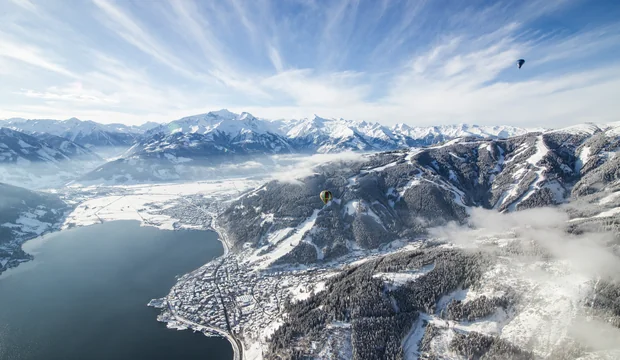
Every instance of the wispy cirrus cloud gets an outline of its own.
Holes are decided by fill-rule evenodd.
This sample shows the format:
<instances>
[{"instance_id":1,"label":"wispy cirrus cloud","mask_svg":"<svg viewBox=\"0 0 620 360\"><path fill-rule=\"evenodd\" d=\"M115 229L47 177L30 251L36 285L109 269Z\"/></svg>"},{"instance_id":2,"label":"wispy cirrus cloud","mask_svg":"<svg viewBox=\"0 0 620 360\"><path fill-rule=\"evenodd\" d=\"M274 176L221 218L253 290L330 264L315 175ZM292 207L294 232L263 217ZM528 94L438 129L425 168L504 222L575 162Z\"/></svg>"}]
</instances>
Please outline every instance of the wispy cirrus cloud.
<instances>
[{"instance_id":1,"label":"wispy cirrus cloud","mask_svg":"<svg viewBox=\"0 0 620 360\"><path fill-rule=\"evenodd\" d=\"M58 61L53 60L54 55L36 46L21 43L9 35L0 31L0 56L6 59L18 61L24 65L36 67L56 73L67 77L74 78L78 76Z\"/></svg>"},{"instance_id":2,"label":"wispy cirrus cloud","mask_svg":"<svg viewBox=\"0 0 620 360\"><path fill-rule=\"evenodd\" d=\"M464 122L490 124L562 126L585 121L614 121L620 108L613 96L620 91L620 23L620 5L610 1L607 8L591 6L582 0L543 1L536 0L485 2L448 1L441 4L432 1L302 0L211 1L177 0L144 3L107 0L93 0L68 7L60 0L41 2L14 0L0 4L0 117L85 117L104 122L128 122L163 121L190 114L222 108L253 112L256 116L279 118L319 115L392 123L401 122L420 125ZM525 57L526 65L518 71L514 61Z\"/></svg>"}]
</instances>

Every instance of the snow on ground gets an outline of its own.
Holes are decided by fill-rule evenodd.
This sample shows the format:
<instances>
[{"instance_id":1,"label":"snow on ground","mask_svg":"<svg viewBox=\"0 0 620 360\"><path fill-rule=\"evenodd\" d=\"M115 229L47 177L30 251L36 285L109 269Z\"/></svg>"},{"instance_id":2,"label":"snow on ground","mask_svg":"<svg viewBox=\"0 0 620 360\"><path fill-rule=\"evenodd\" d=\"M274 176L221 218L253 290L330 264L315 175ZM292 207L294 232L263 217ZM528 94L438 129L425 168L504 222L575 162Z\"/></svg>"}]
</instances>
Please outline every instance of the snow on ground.
<instances>
[{"instance_id":1,"label":"snow on ground","mask_svg":"<svg viewBox=\"0 0 620 360\"><path fill-rule=\"evenodd\" d=\"M439 300L434 314L421 314L420 319L412 327L403 344L405 359L418 359L418 344L424 333L423 319L437 326L440 332L431 343L431 348L442 355L446 359L461 359L449 350L448 346L455 331L464 332L473 331L499 337L521 347L532 349L537 356L544 357L567 336L581 307L580 303L585 295L590 291L589 276L579 273L569 261L555 260L538 260L516 257L499 257L497 262L484 273L478 285L474 288L464 289L460 288L444 296ZM503 296L509 288L520 295L516 307L507 312L500 308L489 316L473 321L446 321L438 316L452 300L459 300L465 303L472 301L482 296L493 298ZM467 242L467 247L480 245L501 247L515 240L516 233L509 232L495 234L483 229L471 230L472 241ZM393 279L407 281L406 276Z\"/></svg>"},{"instance_id":2,"label":"snow on ground","mask_svg":"<svg viewBox=\"0 0 620 360\"><path fill-rule=\"evenodd\" d=\"M347 179L347 181L348 185L346 186L350 187L356 184L357 180L357 175L353 176Z\"/></svg>"},{"instance_id":3,"label":"snow on ground","mask_svg":"<svg viewBox=\"0 0 620 360\"><path fill-rule=\"evenodd\" d=\"M377 273L372 276L375 278L379 278L383 280L391 287L396 287L401 286L409 282L414 281L430 271L434 269L434 264L430 264L432 265L425 266L418 270L409 271L405 272L389 273Z\"/></svg>"},{"instance_id":4,"label":"snow on ground","mask_svg":"<svg viewBox=\"0 0 620 360\"><path fill-rule=\"evenodd\" d=\"M500 337L522 347L532 346L535 353L540 356L546 356L552 347L563 339L569 330L571 323L577 314L580 300L587 290L587 278L574 273L552 273L557 270L562 271L559 264L551 264L555 269L544 268L545 264L539 263L524 267L518 270L512 268L512 272L520 276L515 279L518 285L522 290L521 308L514 318L510 319L505 325L501 331Z\"/></svg>"},{"instance_id":5,"label":"snow on ground","mask_svg":"<svg viewBox=\"0 0 620 360\"><path fill-rule=\"evenodd\" d=\"M451 145L458 143L461 139L460 138L456 138L456 139L451 140L439 145L430 146L429 149L436 149L450 146Z\"/></svg>"},{"instance_id":6,"label":"snow on ground","mask_svg":"<svg viewBox=\"0 0 620 360\"><path fill-rule=\"evenodd\" d=\"M121 189L129 191L136 195L172 195L181 196L197 194L201 194L210 195L214 193L218 195L220 194L224 195L237 194L257 187L267 181L244 178L233 178L231 179L180 183L148 184L124 185L119 185L111 186L112 189ZM100 186L87 186L83 187L78 185L74 185L70 188L76 187L85 190L95 190Z\"/></svg>"},{"instance_id":7,"label":"snow on ground","mask_svg":"<svg viewBox=\"0 0 620 360\"><path fill-rule=\"evenodd\" d=\"M318 260L323 260L324 258L324 253L322 249L313 242L311 236L308 236L304 241L315 248L316 254Z\"/></svg>"},{"instance_id":8,"label":"snow on ground","mask_svg":"<svg viewBox=\"0 0 620 360\"><path fill-rule=\"evenodd\" d=\"M62 228L64 229L73 226L85 226L100 223L105 221L124 220L135 220L140 221L144 224L159 227L157 228L172 230L175 220L165 215L156 215L149 213L154 210L148 206L149 203L164 203L169 202L177 198L175 195L152 195L148 196L134 195L127 195L125 196L113 196L98 198L86 201L80 204L67 218Z\"/></svg>"},{"instance_id":9,"label":"snow on ground","mask_svg":"<svg viewBox=\"0 0 620 360\"><path fill-rule=\"evenodd\" d=\"M549 150L544 143L542 135L536 137L536 152L525 161L532 166L536 170L530 170L536 172L536 178L533 183L529 185L528 189L520 198L517 203L513 197L514 197L518 188L517 184L512 184L509 193L505 193L506 195L501 197L501 202L496 203L496 207L502 204L506 201L514 201L509 207L509 211L514 211L517 205L531 196L542 187L540 185L546 178L543 172L547 169L543 166L539 166L537 165L547 154ZM528 174L524 168L518 171L524 170L523 175ZM556 187L551 191L559 191ZM515 177L518 175L515 172Z\"/></svg>"},{"instance_id":10,"label":"snow on ground","mask_svg":"<svg viewBox=\"0 0 620 360\"><path fill-rule=\"evenodd\" d=\"M456 154L452 152L449 152L450 155L455 158L459 160L460 161L464 161L464 162L468 160L464 158L459 156Z\"/></svg>"},{"instance_id":11,"label":"snow on ground","mask_svg":"<svg viewBox=\"0 0 620 360\"><path fill-rule=\"evenodd\" d=\"M271 214L267 214L261 213L261 218L262 220L260 225L262 226L263 225L266 223L273 223L274 218L274 214L270 213Z\"/></svg>"},{"instance_id":12,"label":"snow on ground","mask_svg":"<svg viewBox=\"0 0 620 360\"><path fill-rule=\"evenodd\" d=\"M425 150L422 148L412 148L404 159L410 164L412 164L412 158L423 150Z\"/></svg>"},{"instance_id":13,"label":"snow on ground","mask_svg":"<svg viewBox=\"0 0 620 360\"><path fill-rule=\"evenodd\" d=\"M286 235L291 231L295 229L293 228L288 227L278 230L277 230L268 234L267 238L267 242L271 244L276 244L286 237Z\"/></svg>"},{"instance_id":14,"label":"snow on ground","mask_svg":"<svg viewBox=\"0 0 620 360\"><path fill-rule=\"evenodd\" d=\"M548 149L544 143L542 136L543 135L539 135L536 139L536 152L529 158L526 161L532 165L536 166L539 161L541 161L548 152Z\"/></svg>"},{"instance_id":15,"label":"snow on ground","mask_svg":"<svg viewBox=\"0 0 620 360\"><path fill-rule=\"evenodd\" d=\"M105 188L113 192L123 193L124 195L105 196L86 200L78 205L68 217L63 225L63 229L73 226L85 226L100 223L104 221L125 220L134 220L141 221L143 225L153 226L163 229L173 229L173 225L177 220L165 215L154 213L176 201L180 201L183 196L200 194L214 198L235 196L262 183L258 181L246 179L233 179L228 181L223 180L185 183L161 184L123 185ZM70 189L96 193L102 188L95 186L81 187L73 185ZM151 205L157 205L156 209Z\"/></svg>"},{"instance_id":16,"label":"snow on ground","mask_svg":"<svg viewBox=\"0 0 620 360\"><path fill-rule=\"evenodd\" d=\"M16 224L22 225L20 230L23 232L27 232L34 233L40 235L48 229L49 229L51 225L50 223L42 222L37 219L35 214L29 213L24 213L16 220Z\"/></svg>"},{"instance_id":17,"label":"snow on ground","mask_svg":"<svg viewBox=\"0 0 620 360\"><path fill-rule=\"evenodd\" d=\"M282 320L277 320L273 322L270 325L264 329L263 330L261 335L262 335L263 340L266 340L273 335L278 328L283 324Z\"/></svg>"},{"instance_id":18,"label":"snow on ground","mask_svg":"<svg viewBox=\"0 0 620 360\"><path fill-rule=\"evenodd\" d=\"M353 216L355 215L359 206L359 201L357 200L353 200L348 202L345 205L345 210L348 215Z\"/></svg>"},{"instance_id":19,"label":"snow on ground","mask_svg":"<svg viewBox=\"0 0 620 360\"><path fill-rule=\"evenodd\" d=\"M609 203L617 199L620 195L620 191L612 193L611 194L599 200L599 204L602 205Z\"/></svg>"},{"instance_id":20,"label":"snow on ground","mask_svg":"<svg viewBox=\"0 0 620 360\"><path fill-rule=\"evenodd\" d=\"M413 178L413 179L408 182L399 192L398 190L398 197L396 201L394 202L398 202L403 197L406 192L406 191L414 186L419 185L421 181L420 178L421 178L421 174L416 174Z\"/></svg>"},{"instance_id":21,"label":"snow on ground","mask_svg":"<svg viewBox=\"0 0 620 360\"><path fill-rule=\"evenodd\" d=\"M361 202L361 204L359 200L353 200L346 203L344 207L346 214L353 216L357 214L367 215L371 217L380 225L385 229L385 227L380 218L365 202Z\"/></svg>"},{"instance_id":22,"label":"snow on ground","mask_svg":"<svg viewBox=\"0 0 620 360\"><path fill-rule=\"evenodd\" d=\"M326 285L325 281L321 281L313 285L311 283L310 285L306 284L301 284L298 286L290 289L291 297L291 301L301 301L307 299L312 295L316 294L326 289Z\"/></svg>"},{"instance_id":23,"label":"snow on ground","mask_svg":"<svg viewBox=\"0 0 620 360\"><path fill-rule=\"evenodd\" d=\"M363 213L371 217L380 225L385 229L385 227L382 222L379 216L368 206L367 207L366 205L365 210Z\"/></svg>"},{"instance_id":24,"label":"snow on ground","mask_svg":"<svg viewBox=\"0 0 620 360\"><path fill-rule=\"evenodd\" d=\"M616 207L600 213L599 214L594 216L594 218L608 217L613 216L619 213L620 213L620 207Z\"/></svg>"},{"instance_id":25,"label":"snow on ground","mask_svg":"<svg viewBox=\"0 0 620 360\"><path fill-rule=\"evenodd\" d=\"M384 170L390 167L392 167L398 164L398 160L393 162L392 162L380 167L373 168L367 171L368 172L379 172Z\"/></svg>"},{"instance_id":26,"label":"snow on ground","mask_svg":"<svg viewBox=\"0 0 620 360\"><path fill-rule=\"evenodd\" d=\"M244 344L244 359L247 360L263 360L262 351L263 353L263 346L262 348L259 342L252 342L246 341L246 344Z\"/></svg>"},{"instance_id":27,"label":"snow on ground","mask_svg":"<svg viewBox=\"0 0 620 360\"><path fill-rule=\"evenodd\" d=\"M546 184L544 187L548 188L552 193L556 202L559 203L563 202L565 199L565 194L566 190L564 188L557 180L553 180Z\"/></svg>"},{"instance_id":28,"label":"snow on ground","mask_svg":"<svg viewBox=\"0 0 620 360\"><path fill-rule=\"evenodd\" d=\"M562 132L576 135L583 135L590 136L597 132L602 131L599 127L592 123L586 123L582 124L579 124L559 129L554 129L545 132L548 133Z\"/></svg>"},{"instance_id":29,"label":"snow on ground","mask_svg":"<svg viewBox=\"0 0 620 360\"><path fill-rule=\"evenodd\" d=\"M404 357L404 360L419 360L419 344L423 337L425 332L424 321L424 317L420 314L421 316L416 320L409 333L406 335L402 345Z\"/></svg>"},{"instance_id":30,"label":"snow on ground","mask_svg":"<svg viewBox=\"0 0 620 360\"><path fill-rule=\"evenodd\" d=\"M587 146L582 148L579 154L579 158L576 160L575 165L575 170L578 174L580 172L584 165L588 160L590 153L590 147Z\"/></svg>"},{"instance_id":31,"label":"snow on ground","mask_svg":"<svg viewBox=\"0 0 620 360\"><path fill-rule=\"evenodd\" d=\"M320 209L315 209L310 217L305 220L305 221L295 228L296 231L291 235L285 238L279 242L275 249L271 251L266 255L260 256L257 254L261 251L260 249L256 250L254 254L247 259L251 263L259 263L261 265L254 267L258 269L265 268L278 259L293 250L302 240L304 236L314 225Z\"/></svg>"}]
</instances>

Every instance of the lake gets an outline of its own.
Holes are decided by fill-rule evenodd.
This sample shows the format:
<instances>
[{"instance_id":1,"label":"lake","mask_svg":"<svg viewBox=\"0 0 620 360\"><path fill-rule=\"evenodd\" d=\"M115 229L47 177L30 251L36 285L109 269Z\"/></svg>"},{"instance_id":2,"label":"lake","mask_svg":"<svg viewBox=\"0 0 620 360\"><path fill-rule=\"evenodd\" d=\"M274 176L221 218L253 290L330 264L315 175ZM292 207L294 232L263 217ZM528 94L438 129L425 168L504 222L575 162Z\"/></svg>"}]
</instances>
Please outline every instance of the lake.
<instances>
[{"instance_id":1,"label":"lake","mask_svg":"<svg viewBox=\"0 0 620 360\"><path fill-rule=\"evenodd\" d=\"M223 253L223 248L214 231L167 231L149 227L141 227L137 221L114 221L50 234L24 244L24 250L35 255L35 260L11 269L0 276L0 359L7 360L46 359L107 359L233 359L232 346L223 338L205 336L199 332L171 330L156 320L159 310L145 305L152 299L165 296L176 282L175 276L190 272Z\"/></svg>"}]
</instances>

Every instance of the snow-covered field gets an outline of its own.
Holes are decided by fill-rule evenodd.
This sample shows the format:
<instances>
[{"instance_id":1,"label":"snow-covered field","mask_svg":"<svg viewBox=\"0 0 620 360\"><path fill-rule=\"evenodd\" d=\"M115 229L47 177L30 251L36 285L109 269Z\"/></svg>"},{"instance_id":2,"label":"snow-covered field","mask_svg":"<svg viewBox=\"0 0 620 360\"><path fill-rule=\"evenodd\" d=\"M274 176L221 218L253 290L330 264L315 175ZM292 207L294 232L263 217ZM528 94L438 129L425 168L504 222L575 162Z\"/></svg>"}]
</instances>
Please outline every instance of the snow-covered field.
<instances>
[{"instance_id":1,"label":"snow-covered field","mask_svg":"<svg viewBox=\"0 0 620 360\"><path fill-rule=\"evenodd\" d=\"M168 208L181 201L188 195L198 195L218 201L235 197L246 191L258 186L262 183L256 180L242 179L233 179L226 181L207 181L188 183L158 184L122 186L114 186L105 188L107 193L115 193L119 195L108 195L86 199L79 204L72 213L67 216L63 229L73 226L87 226L105 221L124 220L136 220L147 226L151 226L171 230L178 219L158 213L162 210ZM96 194L102 188L93 186L85 187L75 186L71 188L86 193ZM181 225L181 227L188 227L188 225Z\"/></svg>"}]
</instances>

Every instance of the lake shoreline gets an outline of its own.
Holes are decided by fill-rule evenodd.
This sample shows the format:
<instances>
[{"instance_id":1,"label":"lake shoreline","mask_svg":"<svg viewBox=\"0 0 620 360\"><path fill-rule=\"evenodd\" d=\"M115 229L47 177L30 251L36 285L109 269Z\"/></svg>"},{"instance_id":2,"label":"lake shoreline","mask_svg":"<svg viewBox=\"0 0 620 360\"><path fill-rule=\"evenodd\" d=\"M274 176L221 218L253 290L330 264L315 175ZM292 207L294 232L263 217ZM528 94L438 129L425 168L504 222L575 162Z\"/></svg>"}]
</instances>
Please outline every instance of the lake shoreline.
<instances>
[{"instance_id":1,"label":"lake shoreline","mask_svg":"<svg viewBox=\"0 0 620 360\"><path fill-rule=\"evenodd\" d=\"M156 308L165 309L160 315L157 320L161 322L166 323L168 328L178 328L175 323L180 323L184 325L184 329L190 329L194 331L202 332L206 336L218 336L227 340L230 344L234 353L233 360L244 360L244 345L241 340L227 330L211 326L202 325L176 315L164 296L163 298L150 300L149 305ZM229 241L223 228L217 225L217 216L214 214L208 214L211 218L211 225L205 230L217 233L217 238L223 246L224 252L222 255L199 267L183 275L182 277L188 276L197 271L211 262L216 261L224 262L229 255L232 245ZM162 302L158 306L152 303L154 300ZM166 317L167 313L173 318ZM205 334L206 330L209 334Z\"/></svg>"},{"instance_id":2,"label":"lake shoreline","mask_svg":"<svg viewBox=\"0 0 620 360\"><path fill-rule=\"evenodd\" d=\"M152 326L153 312L140 310L153 295L166 295L178 281L177 277L191 272L222 257L224 246L212 241L218 239L217 233L211 229L189 229L188 235L178 229L161 232L155 227L133 220L106 221L94 226L75 226L76 233L56 229L26 240L21 244L24 250L36 256L35 264L19 271L21 267L0 275L3 292L10 295L0 301L6 311L0 311L0 321L6 324L5 336L0 336L0 342L5 342L5 355L16 354L21 343L35 345L33 354L20 355L16 359L35 359L34 353L45 350L55 356L65 351L52 344L59 342L46 340L61 336L50 329L62 325L57 333L73 329L75 321L82 324L85 310L93 320L91 327L107 318L119 318L118 315L103 316L110 311L126 313L120 319L137 317L142 319L129 328L123 326L119 331L128 335L113 341L119 344L119 350L112 348L110 352L118 351L123 359L128 355L127 351L142 351L142 346L132 350L126 346L137 346L154 332L159 339L154 343L163 344L173 352L177 343L193 343L180 349L188 359L199 357L204 351L194 352L195 347L206 347L206 352L215 351L222 358L232 357L235 349L234 340L224 331L210 329L213 336L195 337L169 332L170 327ZM75 340L83 353L85 345L102 336L83 337L78 336ZM22 324L27 328L33 325L31 319L43 323L42 330L21 332ZM39 300L31 291L41 291L61 300ZM115 325L107 324L104 328L90 330L100 333L119 333L107 328ZM58 288L54 286L56 281L49 281L35 289L35 285L50 277L59 279ZM55 307L60 305L61 319L68 318L66 322L55 317ZM25 306L34 310L33 314L25 313ZM140 291L136 292L133 285L137 280ZM35 315L43 310L49 317ZM198 338L214 338L205 343ZM152 228L145 234L139 228ZM148 294L140 301L141 294L146 290ZM15 298L26 299L23 305ZM158 273L169 275L152 277ZM152 346L145 353L153 353ZM90 270L82 272L83 265ZM120 280L111 282L111 276ZM114 266L121 261L122 267ZM98 229L89 228L108 226ZM104 304L113 304L109 308ZM104 356L98 353L93 356ZM131 299L128 303L124 298Z\"/></svg>"}]
</instances>

